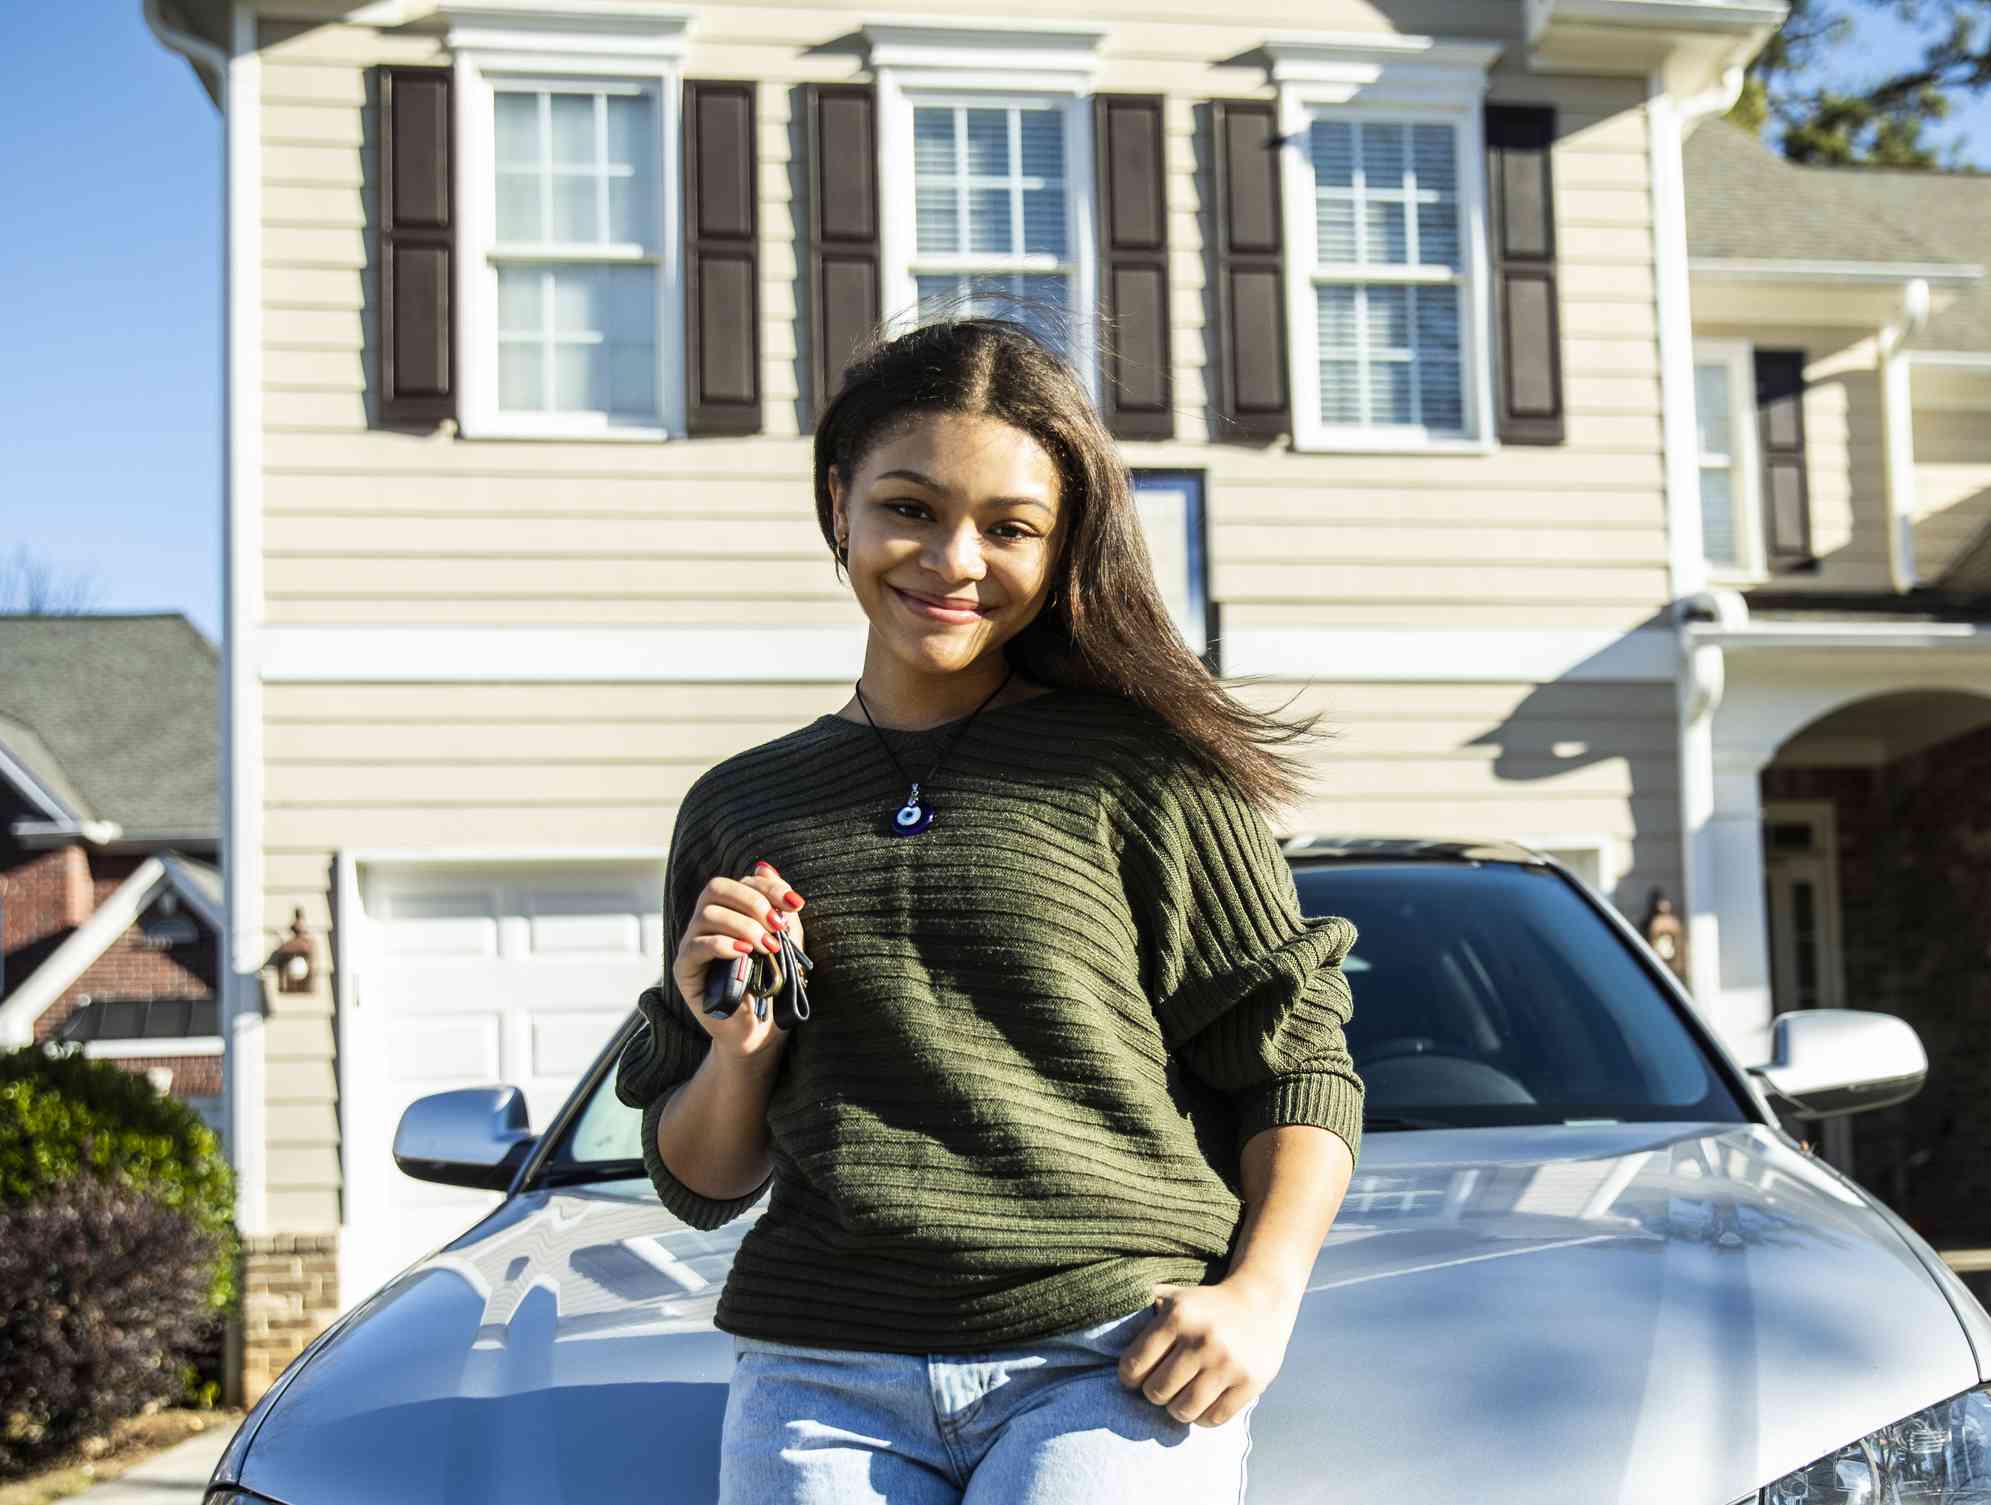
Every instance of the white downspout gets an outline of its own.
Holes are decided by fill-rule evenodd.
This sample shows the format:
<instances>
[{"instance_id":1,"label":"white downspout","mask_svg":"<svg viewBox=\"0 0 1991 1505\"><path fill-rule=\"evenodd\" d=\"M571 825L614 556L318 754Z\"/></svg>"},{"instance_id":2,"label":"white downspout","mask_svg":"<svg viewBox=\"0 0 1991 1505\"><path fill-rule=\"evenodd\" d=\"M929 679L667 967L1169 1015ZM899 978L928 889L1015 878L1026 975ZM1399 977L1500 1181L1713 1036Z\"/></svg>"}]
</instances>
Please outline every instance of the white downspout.
<instances>
[{"instance_id":1,"label":"white downspout","mask_svg":"<svg viewBox=\"0 0 1991 1505\"><path fill-rule=\"evenodd\" d=\"M259 722L253 634L259 614L260 576L247 550L261 546L256 524L261 438L253 398L260 389L260 255L256 238L260 212L259 77L254 39L255 12L238 4L230 7L232 51L167 21L163 0L141 0L145 22L162 47L186 57L215 93L224 122L223 265L223 622L219 703L221 852L225 917L220 968L226 1151L236 1173L236 1224L244 1235L264 1234L267 1223L267 1169L261 907Z\"/></svg>"},{"instance_id":2,"label":"white downspout","mask_svg":"<svg viewBox=\"0 0 1991 1505\"><path fill-rule=\"evenodd\" d=\"M1663 467L1672 597L1680 634L1676 692L1682 850L1680 912L1686 923L1691 990L1704 1015L1713 1021L1719 993L1719 940L1711 824L1716 806L1712 716L1722 694L1722 649L1693 647L1685 629L1691 600L1707 592L1708 578L1702 535L1683 157L1685 126L1703 115L1729 110L1741 92L1745 69L1735 64L1710 89L1676 100L1655 75L1647 103L1654 225L1655 302L1661 381ZM1741 603L1722 592L1722 610L1732 615Z\"/></svg>"},{"instance_id":3,"label":"white downspout","mask_svg":"<svg viewBox=\"0 0 1991 1505\"><path fill-rule=\"evenodd\" d=\"M1883 426L1884 502L1891 581L1897 594L1912 590L1918 582L1913 533L1916 505L1910 361L1905 343L1926 324L1931 306L1927 281L1917 278L1904 285L1901 314L1879 330L1876 343Z\"/></svg>"}]
</instances>

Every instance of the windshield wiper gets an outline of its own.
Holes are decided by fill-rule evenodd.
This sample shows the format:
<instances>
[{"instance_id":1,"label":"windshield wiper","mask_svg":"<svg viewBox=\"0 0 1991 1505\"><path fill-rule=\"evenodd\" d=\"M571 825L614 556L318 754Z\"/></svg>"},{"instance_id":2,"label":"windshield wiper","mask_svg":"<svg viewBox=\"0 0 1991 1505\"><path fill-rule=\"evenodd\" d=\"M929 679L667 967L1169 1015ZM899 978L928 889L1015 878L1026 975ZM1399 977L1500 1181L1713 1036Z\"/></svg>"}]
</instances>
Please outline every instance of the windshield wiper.
<instances>
[{"instance_id":1,"label":"windshield wiper","mask_svg":"<svg viewBox=\"0 0 1991 1505\"><path fill-rule=\"evenodd\" d=\"M1364 1115L1363 1130L1389 1131L1430 1130L1453 1128L1458 1126L1445 1121L1422 1118L1381 1115Z\"/></svg>"},{"instance_id":2,"label":"windshield wiper","mask_svg":"<svg viewBox=\"0 0 1991 1505\"><path fill-rule=\"evenodd\" d=\"M571 1162L546 1166L533 1176L528 1188L546 1186L569 1186L628 1179L644 1179L648 1175L644 1163L640 1158Z\"/></svg>"}]
</instances>

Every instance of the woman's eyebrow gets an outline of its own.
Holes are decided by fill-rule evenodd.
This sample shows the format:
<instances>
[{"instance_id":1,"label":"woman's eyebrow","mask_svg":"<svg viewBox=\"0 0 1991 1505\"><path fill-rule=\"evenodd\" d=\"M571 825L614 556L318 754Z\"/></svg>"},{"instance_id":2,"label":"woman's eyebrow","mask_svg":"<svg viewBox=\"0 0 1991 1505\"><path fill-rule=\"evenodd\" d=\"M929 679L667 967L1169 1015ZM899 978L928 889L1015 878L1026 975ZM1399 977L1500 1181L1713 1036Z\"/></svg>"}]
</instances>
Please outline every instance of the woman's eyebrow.
<instances>
[{"instance_id":1,"label":"woman's eyebrow","mask_svg":"<svg viewBox=\"0 0 1991 1505\"><path fill-rule=\"evenodd\" d=\"M954 494L949 487L916 470L905 468L899 468L880 473L876 480L881 481L896 479L909 481L931 491L950 496ZM1009 505L1034 507L1055 518L1055 511L1050 505L1038 498L1025 496L998 496L987 499L988 504L999 506Z\"/></svg>"}]
</instances>

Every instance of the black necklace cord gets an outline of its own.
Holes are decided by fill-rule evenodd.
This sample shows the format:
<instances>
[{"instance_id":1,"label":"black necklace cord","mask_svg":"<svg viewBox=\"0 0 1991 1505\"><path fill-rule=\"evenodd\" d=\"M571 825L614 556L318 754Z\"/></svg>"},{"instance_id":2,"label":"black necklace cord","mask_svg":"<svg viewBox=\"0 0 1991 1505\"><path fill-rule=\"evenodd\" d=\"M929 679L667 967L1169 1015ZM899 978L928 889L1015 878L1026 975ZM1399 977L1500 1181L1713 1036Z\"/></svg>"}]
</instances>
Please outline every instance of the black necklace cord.
<instances>
[{"instance_id":1,"label":"black necklace cord","mask_svg":"<svg viewBox=\"0 0 1991 1505\"><path fill-rule=\"evenodd\" d=\"M1013 664L996 688L963 722L937 755L924 780L917 782L912 781L890 744L871 717L859 684L855 682L853 687L865 716L901 777L906 779L911 787L908 804L916 802L919 790L932 779L947 754L964 734L975 717L1000 694L1014 674Z\"/></svg>"}]
</instances>

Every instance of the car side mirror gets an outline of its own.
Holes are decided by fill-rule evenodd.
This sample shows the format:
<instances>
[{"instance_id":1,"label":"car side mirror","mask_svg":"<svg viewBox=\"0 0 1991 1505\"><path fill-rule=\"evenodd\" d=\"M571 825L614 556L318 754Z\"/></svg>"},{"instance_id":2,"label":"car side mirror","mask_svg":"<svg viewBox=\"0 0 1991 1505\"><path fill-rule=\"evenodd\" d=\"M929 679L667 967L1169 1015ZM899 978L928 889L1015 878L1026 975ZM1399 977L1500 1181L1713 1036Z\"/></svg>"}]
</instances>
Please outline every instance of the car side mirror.
<instances>
[{"instance_id":1,"label":"car side mirror","mask_svg":"<svg viewBox=\"0 0 1991 1505\"><path fill-rule=\"evenodd\" d=\"M443 1184L504 1191L534 1144L524 1095L517 1087L507 1086L447 1090L417 1099L402 1113L391 1149L397 1167L410 1177Z\"/></svg>"},{"instance_id":2,"label":"car side mirror","mask_svg":"<svg viewBox=\"0 0 1991 1505\"><path fill-rule=\"evenodd\" d=\"M1840 1009L1800 1009L1777 1016L1773 1023L1772 1061L1748 1069L1792 1117L1810 1120L1881 1108L1908 1100L1922 1088L1927 1074L1927 1054L1912 1026L1896 1016L1872 1012Z\"/></svg>"}]
</instances>

